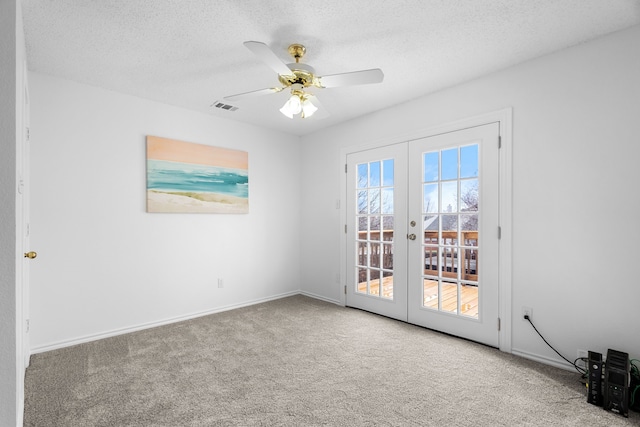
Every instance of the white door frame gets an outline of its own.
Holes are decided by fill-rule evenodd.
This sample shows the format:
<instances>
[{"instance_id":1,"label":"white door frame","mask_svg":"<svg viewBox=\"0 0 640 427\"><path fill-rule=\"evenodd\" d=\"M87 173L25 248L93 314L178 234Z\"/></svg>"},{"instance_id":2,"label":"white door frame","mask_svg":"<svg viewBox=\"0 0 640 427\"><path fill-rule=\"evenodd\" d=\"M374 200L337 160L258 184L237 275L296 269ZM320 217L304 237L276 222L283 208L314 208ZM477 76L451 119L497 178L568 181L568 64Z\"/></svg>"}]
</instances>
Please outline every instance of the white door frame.
<instances>
[{"instance_id":1,"label":"white door frame","mask_svg":"<svg viewBox=\"0 0 640 427\"><path fill-rule=\"evenodd\" d=\"M499 244L499 316L500 320L499 345L500 350L511 353L512 295L512 152L512 121L513 111L511 107L496 111L456 121L447 124L414 130L397 136L375 140L366 144L342 148L340 154L342 163L346 164L348 154L361 151L432 136L495 122L499 122L499 129L501 144L499 152L499 220L501 231L501 238ZM340 201L341 211L340 244L341 256L339 293L341 300L341 305L346 306L346 300L344 291L347 281L346 249L347 243L345 229L347 222L346 200L347 196L346 185L346 172L341 178Z\"/></svg>"}]
</instances>

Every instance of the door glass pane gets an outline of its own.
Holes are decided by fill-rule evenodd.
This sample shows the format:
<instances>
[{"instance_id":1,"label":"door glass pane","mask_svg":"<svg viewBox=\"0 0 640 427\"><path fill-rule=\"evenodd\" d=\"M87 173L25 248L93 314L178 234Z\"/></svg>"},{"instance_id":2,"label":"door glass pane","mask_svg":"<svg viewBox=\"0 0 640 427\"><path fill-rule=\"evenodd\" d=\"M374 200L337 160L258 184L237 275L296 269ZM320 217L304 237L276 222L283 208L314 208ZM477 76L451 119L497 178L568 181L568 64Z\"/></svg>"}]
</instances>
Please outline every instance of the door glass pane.
<instances>
[{"instance_id":1,"label":"door glass pane","mask_svg":"<svg viewBox=\"0 0 640 427\"><path fill-rule=\"evenodd\" d=\"M423 187L423 212L428 213L438 213L438 184L424 184Z\"/></svg>"},{"instance_id":2,"label":"door glass pane","mask_svg":"<svg viewBox=\"0 0 640 427\"><path fill-rule=\"evenodd\" d=\"M369 245L365 242L357 242L357 260L358 266L361 266L366 267L368 263L368 258L367 245Z\"/></svg>"},{"instance_id":3,"label":"door glass pane","mask_svg":"<svg viewBox=\"0 0 640 427\"><path fill-rule=\"evenodd\" d=\"M365 164L359 164L357 167L357 187L360 188L366 188L368 185L368 164L364 163Z\"/></svg>"},{"instance_id":4,"label":"door glass pane","mask_svg":"<svg viewBox=\"0 0 640 427\"><path fill-rule=\"evenodd\" d=\"M373 216L369 218L370 222L369 235L370 240L380 240L380 217L378 216Z\"/></svg>"},{"instance_id":5,"label":"door glass pane","mask_svg":"<svg viewBox=\"0 0 640 427\"><path fill-rule=\"evenodd\" d=\"M358 213L361 214L366 214L367 212L368 206L368 202L367 191L365 190L363 191L358 191L357 194L357 199Z\"/></svg>"},{"instance_id":6,"label":"door glass pane","mask_svg":"<svg viewBox=\"0 0 640 427\"><path fill-rule=\"evenodd\" d=\"M369 183L368 187L376 187L380 186L380 174L381 170L380 166L380 162L370 162L369 165L370 176Z\"/></svg>"},{"instance_id":7,"label":"door glass pane","mask_svg":"<svg viewBox=\"0 0 640 427\"><path fill-rule=\"evenodd\" d=\"M441 300L441 310L446 312L457 313L458 309L458 285L456 282L442 281L441 284L441 291L442 295Z\"/></svg>"},{"instance_id":8,"label":"door glass pane","mask_svg":"<svg viewBox=\"0 0 640 427\"><path fill-rule=\"evenodd\" d=\"M474 144L423 153L423 227L424 238L423 243L423 304L425 308L452 313L477 319L479 291L478 274L478 250L479 246L478 223L479 214L478 145Z\"/></svg>"},{"instance_id":9,"label":"door glass pane","mask_svg":"<svg viewBox=\"0 0 640 427\"><path fill-rule=\"evenodd\" d=\"M358 234L356 238L359 240L366 240L368 235L367 230L368 232L368 224L367 217L361 217L359 218L358 219Z\"/></svg>"},{"instance_id":10,"label":"door glass pane","mask_svg":"<svg viewBox=\"0 0 640 427\"><path fill-rule=\"evenodd\" d=\"M380 266L380 250L381 248L379 243L375 243L377 244L371 244L370 246L371 250L370 259L370 266L375 268L379 268Z\"/></svg>"},{"instance_id":11,"label":"door glass pane","mask_svg":"<svg viewBox=\"0 0 640 427\"><path fill-rule=\"evenodd\" d=\"M430 153L425 153L424 155L423 168L424 182L437 182L439 175L439 157L438 152L432 152Z\"/></svg>"},{"instance_id":12,"label":"door glass pane","mask_svg":"<svg viewBox=\"0 0 640 427\"><path fill-rule=\"evenodd\" d=\"M369 269L370 282L369 283L369 295L381 296L380 295L380 271L375 269Z\"/></svg>"},{"instance_id":13,"label":"door glass pane","mask_svg":"<svg viewBox=\"0 0 640 427\"><path fill-rule=\"evenodd\" d=\"M477 246L478 214L474 214L472 215L460 215L461 227L462 233L463 231L463 236L475 236L475 243L463 243L467 245Z\"/></svg>"},{"instance_id":14,"label":"door glass pane","mask_svg":"<svg viewBox=\"0 0 640 427\"><path fill-rule=\"evenodd\" d=\"M452 182L442 182L442 206L444 212L458 212L457 186L458 184L457 180Z\"/></svg>"},{"instance_id":15,"label":"door glass pane","mask_svg":"<svg viewBox=\"0 0 640 427\"><path fill-rule=\"evenodd\" d=\"M369 189L369 212L373 214L378 213L380 213L380 190L379 188Z\"/></svg>"},{"instance_id":16,"label":"door glass pane","mask_svg":"<svg viewBox=\"0 0 640 427\"><path fill-rule=\"evenodd\" d=\"M357 279L356 292L375 297L393 299L393 276L394 212L394 159L388 159L357 164L358 181L357 186L354 190L357 206L356 213L356 221L358 225L358 233L356 245L358 264L356 269Z\"/></svg>"},{"instance_id":17,"label":"door glass pane","mask_svg":"<svg viewBox=\"0 0 640 427\"><path fill-rule=\"evenodd\" d=\"M382 226L384 231L383 236L383 240L386 241L393 241L394 220L394 216L383 216L382 218L383 222Z\"/></svg>"},{"instance_id":18,"label":"door glass pane","mask_svg":"<svg viewBox=\"0 0 640 427\"><path fill-rule=\"evenodd\" d=\"M458 179L458 148L453 148L451 149L441 151L441 158L442 170L440 179L445 180Z\"/></svg>"},{"instance_id":19,"label":"door glass pane","mask_svg":"<svg viewBox=\"0 0 640 427\"><path fill-rule=\"evenodd\" d=\"M356 269L357 281L356 279L357 287L357 292L362 293L367 293L368 280L367 273L367 269L365 268L358 268Z\"/></svg>"},{"instance_id":20,"label":"door glass pane","mask_svg":"<svg viewBox=\"0 0 640 427\"><path fill-rule=\"evenodd\" d=\"M439 296L438 282L437 280L427 279L423 279L423 303L424 307L425 307L437 310L438 308L438 300L439 302L438 294Z\"/></svg>"},{"instance_id":21,"label":"door glass pane","mask_svg":"<svg viewBox=\"0 0 640 427\"><path fill-rule=\"evenodd\" d=\"M392 299L393 299L393 273L390 271L383 271L383 277L382 282L383 280L382 296L383 298Z\"/></svg>"},{"instance_id":22,"label":"door glass pane","mask_svg":"<svg viewBox=\"0 0 640 427\"><path fill-rule=\"evenodd\" d=\"M382 214L393 214L394 210L393 197L393 188L382 188Z\"/></svg>"},{"instance_id":23,"label":"door glass pane","mask_svg":"<svg viewBox=\"0 0 640 427\"><path fill-rule=\"evenodd\" d=\"M478 285L461 284L461 314L467 316L474 318L478 318L479 311L478 310Z\"/></svg>"},{"instance_id":24,"label":"door glass pane","mask_svg":"<svg viewBox=\"0 0 640 427\"><path fill-rule=\"evenodd\" d=\"M424 218L425 243L437 243L439 234L439 220L438 222L439 216L437 215L425 215ZM432 239L434 240L427 240Z\"/></svg>"},{"instance_id":25,"label":"door glass pane","mask_svg":"<svg viewBox=\"0 0 640 427\"><path fill-rule=\"evenodd\" d=\"M460 178L478 177L478 144L473 144L475 145L465 146L460 148Z\"/></svg>"},{"instance_id":26,"label":"door glass pane","mask_svg":"<svg viewBox=\"0 0 640 427\"><path fill-rule=\"evenodd\" d=\"M383 186L388 187L394 185L394 164L393 160L389 159L382 162L383 168Z\"/></svg>"},{"instance_id":27,"label":"door glass pane","mask_svg":"<svg viewBox=\"0 0 640 427\"><path fill-rule=\"evenodd\" d=\"M438 276L439 265L438 260L438 246L425 246L424 251L424 274L430 276Z\"/></svg>"},{"instance_id":28,"label":"door glass pane","mask_svg":"<svg viewBox=\"0 0 640 427\"><path fill-rule=\"evenodd\" d=\"M453 234L447 233L441 237L446 238L456 238L457 236L458 220L458 216L454 214L447 214L442 216L442 231L447 232L453 232Z\"/></svg>"},{"instance_id":29,"label":"door glass pane","mask_svg":"<svg viewBox=\"0 0 640 427\"><path fill-rule=\"evenodd\" d=\"M384 270L389 270L389 274L393 269L393 244L383 244L382 247L382 256L381 254L383 264L382 266ZM387 272L385 272L385 275L388 275Z\"/></svg>"},{"instance_id":30,"label":"door glass pane","mask_svg":"<svg viewBox=\"0 0 640 427\"><path fill-rule=\"evenodd\" d=\"M466 281L478 281L477 276L478 256L477 249L473 248L467 248L460 251L460 263L462 279Z\"/></svg>"},{"instance_id":31,"label":"door glass pane","mask_svg":"<svg viewBox=\"0 0 640 427\"><path fill-rule=\"evenodd\" d=\"M478 179L470 179L468 180L461 180L460 185L460 200L461 212L469 212L478 210Z\"/></svg>"},{"instance_id":32,"label":"door glass pane","mask_svg":"<svg viewBox=\"0 0 640 427\"><path fill-rule=\"evenodd\" d=\"M454 247L442 247L441 250L441 276L449 278L457 278L457 249Z\"/></svg>"}]
</instances>

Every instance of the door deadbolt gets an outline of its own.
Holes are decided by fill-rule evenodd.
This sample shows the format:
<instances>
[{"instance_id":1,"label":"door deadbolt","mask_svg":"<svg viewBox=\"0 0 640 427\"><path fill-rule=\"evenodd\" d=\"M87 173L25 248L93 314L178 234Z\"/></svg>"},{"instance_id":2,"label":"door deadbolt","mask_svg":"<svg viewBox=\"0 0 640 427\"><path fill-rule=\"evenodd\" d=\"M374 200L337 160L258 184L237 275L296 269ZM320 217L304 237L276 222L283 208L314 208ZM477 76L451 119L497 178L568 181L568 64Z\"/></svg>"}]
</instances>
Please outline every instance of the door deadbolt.
<instances>
[{"instance_id":1,"label":"door deadbolt","mask_svg":"<svg viewBox=\"0 0 640 427\"><path fill-rule=\"evenodd\" d=\"M411 227L415 227L416 225L416 221L411 221L410 224Z\"/></svg>"}]
</instances>

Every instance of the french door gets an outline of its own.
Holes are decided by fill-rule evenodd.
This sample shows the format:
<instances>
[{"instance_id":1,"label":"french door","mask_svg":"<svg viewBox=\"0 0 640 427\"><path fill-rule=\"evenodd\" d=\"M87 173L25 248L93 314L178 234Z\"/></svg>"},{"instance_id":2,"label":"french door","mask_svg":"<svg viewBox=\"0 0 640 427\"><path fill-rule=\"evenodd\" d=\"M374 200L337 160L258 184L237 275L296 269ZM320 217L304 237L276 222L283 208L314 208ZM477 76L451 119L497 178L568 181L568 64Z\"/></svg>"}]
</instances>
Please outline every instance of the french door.
<instances>
[{"instance_id":1,"label":"french door","mask_svg":"<svg viewBox=\"0 0 640 427\"><path fill-rule=\"evenodd\" d=\"M355 307L498 347L498 262L499 256L498 215L499 211L498 196L499 183L498 122L347 155L347 278L346 305Z\"/></svg>"},{"instance_id":2,"label":"french door","mask_svg":"<svg viewBox=\"0 0 640 427\"><path fill-rule=\"evenodd\" d=\"M360 308L403 321L407 321L407 246L402 238L406 234L407 222L407 159L406 144L396 144L376 149L364 151L348 155L347 164L347 195L346 206L349 213L347 220L347 266L349 266L347 284L347 305Z\"/></svg>"}]
</instances>

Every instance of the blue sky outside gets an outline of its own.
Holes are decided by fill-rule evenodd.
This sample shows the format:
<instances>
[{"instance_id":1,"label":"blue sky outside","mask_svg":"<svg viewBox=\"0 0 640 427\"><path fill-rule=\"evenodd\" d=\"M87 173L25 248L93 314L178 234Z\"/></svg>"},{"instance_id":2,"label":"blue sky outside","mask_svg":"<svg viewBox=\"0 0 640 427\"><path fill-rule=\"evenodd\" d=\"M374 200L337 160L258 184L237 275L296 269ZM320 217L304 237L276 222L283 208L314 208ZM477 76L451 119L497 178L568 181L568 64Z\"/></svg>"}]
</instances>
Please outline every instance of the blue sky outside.
<instances>
[{"instance_id":1,"label":"blue sky outside","mask_svg":"<svg viewBox=\"0 0 640 427\"><path fill-rule=\"evenodd\" d=\"M424 153L423 158L423 213L451 212L466 211L474 208L469 203L459 199L457 179L460 179L460 188L462 196L472 191L477 191L479 165L478 161L479 149L478 144L464 146ZM440 194L442 199L440 205L439 200Z\"/></svg>"},{"instance_id":2,"label":"blue sky outside","mask_svg":"<svg viewBox=\"0 0 640 427\"><path fill-rule=\"evenodd\" d=\"M386 159L377 161L357 164L357 187L363 190L358 192L358 213L363 214L367 213L372 214L392 214L394 209L393 202L394 170L394 159Z\"/></svg>"},{"instance_id":3,"label":"blue sky outside","mask_svg":"<svg viewBox=\"0 0 640 427\"><path fill-rule=\"evenodd\" d=\"M425 213L454 212L474 210L474 206L460 199L458 193L458 179L460 179L460 193L463 195L478 189L479 156L479 148L478 143L464 146L429 152L423 154L423 208ZM358 192L358 210L360 214L393 213L394 159L386 159L378 161L357 164L357 187L362 190Z\"/></svg>"},{"instance_id":4,"label":"blue sky outside","mask_svg":"<svg viewBox=\"0 0 640 427\"><path fill-rule=\"evenodd\" d=\"M392 158L384 160L367 163L358 164L358 175L357 182L358 188L375 187L380 186L382 175L382 186L388 187L394 185L394 162Z\"/></svg>"}]
</instances>

